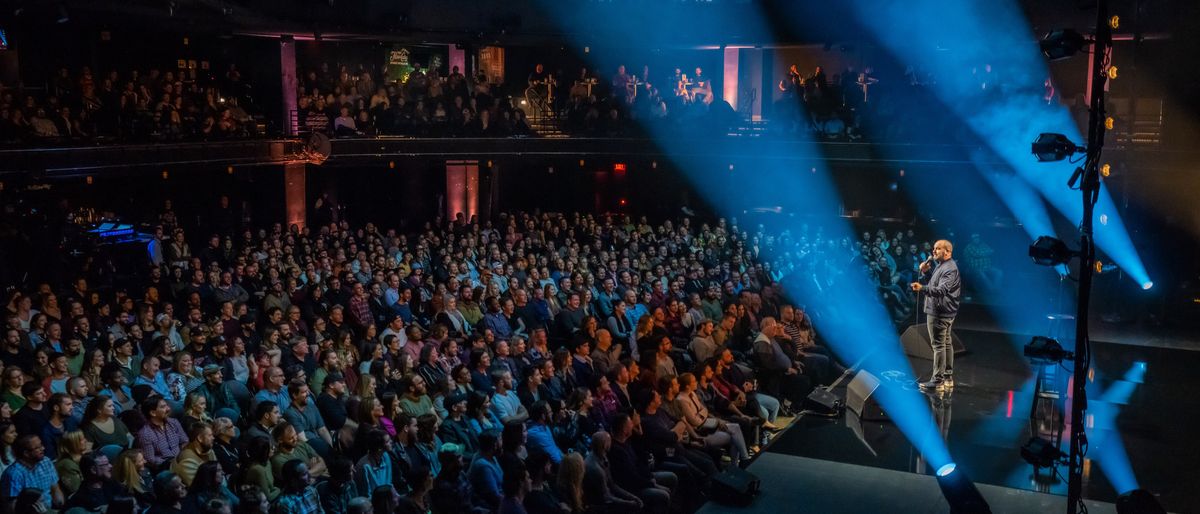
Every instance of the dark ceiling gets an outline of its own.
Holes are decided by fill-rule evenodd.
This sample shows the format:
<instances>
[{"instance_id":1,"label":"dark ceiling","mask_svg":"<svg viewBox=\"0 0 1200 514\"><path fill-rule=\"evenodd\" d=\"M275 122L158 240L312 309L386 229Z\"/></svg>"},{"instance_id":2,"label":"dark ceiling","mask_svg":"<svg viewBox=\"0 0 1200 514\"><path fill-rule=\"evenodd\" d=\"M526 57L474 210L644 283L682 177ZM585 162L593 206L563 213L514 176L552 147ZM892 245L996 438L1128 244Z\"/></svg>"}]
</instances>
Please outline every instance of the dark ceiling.
<instances>
[{"instance_id":1,"label":"dark ceiling","mask_svg":"<svg viewBox=\"0 0 1200 514\"><path fill-rule=\"evenodd\" d=\"M780 0L723 0L701 1L677 0L294 0L3 0L0 4L12 6L0 12L0 23L25 27L55 23L66 15L72 24L105 28L154 27L177 31L271 35L290 33L310 37L316 33L326 38L525 45L558 44L598 39L616 33L627 35L630 46L693 46L697 45L831 43L856 40L857 30L840 9L839 2ZM1178 16L1182 0L1114 0L1111 10L1129 21L1140 18L1131 30L1162 33L1182 29L1180 23L1196 24L1196 20ZM1076 0L1020 0L1036 32L1064 26L1087 27L1093 15L1089 3ZM771 34L752 33L736 20L749 9L760 9L771 25ZM558 10L571 13L571 20L554 20L545 7L551 1ZM622 27L604 27L589 20L621 18Z\"/></svg>"}]
</instances>

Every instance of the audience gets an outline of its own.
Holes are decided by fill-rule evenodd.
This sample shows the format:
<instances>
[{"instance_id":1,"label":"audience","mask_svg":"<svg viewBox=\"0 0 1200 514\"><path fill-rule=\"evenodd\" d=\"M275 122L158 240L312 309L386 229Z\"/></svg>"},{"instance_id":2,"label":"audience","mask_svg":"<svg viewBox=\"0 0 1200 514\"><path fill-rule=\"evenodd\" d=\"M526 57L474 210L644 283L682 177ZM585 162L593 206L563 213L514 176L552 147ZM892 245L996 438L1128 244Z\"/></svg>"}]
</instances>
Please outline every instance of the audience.
<instances>
[{"instance_id":1,"label":"audience","mask_svg":"<svg viewBox=\"0 0 1200 514\"><path fill-rule=\"evenodd\" d=\"M832 382L844 369L813 327L813 319L838 315L821 305L790 306L783 285L801 277L861 266L886 285L925 259L913 233L865 233L860 241L826 239L819 227L775 234L741 228L736 220L649 220L578 214L513 213L482 224L461 219L411 234L333 222L305 229L249 226L220 228L210 249L192 255L187 235L202 229L180 222L168 206L151 222L163 225L163 263L128 280L94 268L72 270L70 282L10 289L6 302L3 403L0 413L0 489L10 503L33 486L47 508L123 506L127 496L155 511L260 512L268 500L278 512L361 512L372 504L406 512L571 512L605 508L647 512L690 511L704 501L708 480L728 466L745 466L815 386ZM898 293L881 285L880 297Z\"/></svg>"}]
</instances>

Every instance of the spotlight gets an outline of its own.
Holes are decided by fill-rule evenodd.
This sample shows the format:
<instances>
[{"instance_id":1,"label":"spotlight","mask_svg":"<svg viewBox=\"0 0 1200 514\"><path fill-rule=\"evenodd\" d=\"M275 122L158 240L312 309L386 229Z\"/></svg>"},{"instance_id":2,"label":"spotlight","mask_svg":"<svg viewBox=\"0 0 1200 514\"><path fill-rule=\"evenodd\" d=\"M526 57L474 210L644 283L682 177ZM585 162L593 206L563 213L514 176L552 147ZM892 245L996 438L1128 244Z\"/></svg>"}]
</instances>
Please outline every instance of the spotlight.
<instances>
[{"instance_id":1,"label":"spotlight","mask_svg":"<svg viewBox=\"0 0 1200 514\"><path fill-rule=\"evenodd\" d=\"M1079 52L1088 40L1081 34L1071 29L1064 29L1050 32L1044 37L1040 43L1040 47L1043 54L1050 60L1058 60L1068 58Z\"/></svg>"},{"instance_id":2,"label":"spotlight","mask_svg":"<svg viewBox=\"0 0 1200 514\"><path fill-rule=\"evenodd\" d=\"M1113 130L1113 129L1115 125L1115 121L1113 117L1106 117L1104 125L1105 125L1106 130Z\"/></svg>"},{"instance_id":3,"label":"spotlight","mask_svg":"<svg viewBox=\"0 0 1200 514\"><path fill-rule=\"evenodd\" d=\"M1030 343L1026 344L1024 348L1024 355L1031 361L1038 364L1056 364L1066 360L1070 361L1074 359L1074 353L1064 350L1058 341L1054 339L1042 336L1034 336Z\"/></svg>"},{"instance_id":4,"label":"spotlight","mask_svg":"<svg viewBox=\"0 0 1200 514\"><path fill-rule=\"evenodd\" d=\"M1119 16L1114 15L1110 17L1109 21L1109 25L1111 29L1115 30L1119 29Z\"/></svg>"},{"instance_id":5,"label":"spotlight","mask_svg":"<svg viewBox=\"0 0 1200 514\"><path fill-rule=\"evenodd\" d=\"M1151 281L1147 281L1142 284L1142 288L1143 290L1147 290L1151 289L1154 285L1155 284Z\"/></svg>"},{"instance_id":6,"label":"spotlight","mask_svg":"<svg viewBox=\"0 0 1200 514\"><path fill-rule=\"evenodd\" d=\"M1106 76L1111 80L1114 80L1118 78L1118 67L1114 65L1110 65L1107 70Z\"/></svg>"},{"instance_id":7,"label":"spotlight","mask_svg":"<svg viewBox=\"0 0 1200 514\"><path fill-rule=\"evenodd\" d=\"M1022 446L1020 450L1021 455L1024 460L1036 468L1047 468L1052 467L1064 456L1063 452L1050 441L1035 436Z\"/></svg>"},{"instance_id":8,"label":"spotlight","mask_svg":"<svg viewBox=\"0 0 1200 514\"><path fill-rule=\"evenodd\" d=\"M1165 514L1166 510L1161 506L1153 495L1144 489L1137 489L1121 494L1116 501L1116 509L1118 514Z\"/></svg>"},{"instance_id":9,"label":"spotlight","mask_svg":"<svg viewBox=\"0 0 1200 514\"><path fill-rule=\"evenodd\" d=\"M1046 266L1054 266L1067 263L1076 255L1064 242L1056 238L1049 236L1040 236L1029 248L1029 255L1036 264Z\"/></svg>"},{"instance_id":10,"label":"spotlight","mask_svg":"<svg viewBox=\"0 0 1200 514\"><path fill-rule=\"evenodd\" d=\"M990 514L990 508L978 490L962 470L957 470L956 464L950 463L939 467L936 474L939 487L950 508L950 514Z\"/></svg>"},{"instance_id":11,"label":"spotlight","mask_svg":"<svg viewBox=\"0 0 1200 514\"><path fill-rule=\"evenodd\" d=\"M1107 163L1100 166L1100 172L1101 176L1106 178L1111 175L1111 166Z\"/></svg>"},{"instance_id":12,"label":"spotlight","mask_svg":"<svg viewBox=\"0 0 1200 514\"><path fill-rule=\"evenodd\" d=\"M1053 133L1041 133L1032 145L1032 152L1039 162L1046 162L1061 161L1074 154L1082 152L1084 148L1070 141L1065 135Z\"/></svg>"}]
</instances>

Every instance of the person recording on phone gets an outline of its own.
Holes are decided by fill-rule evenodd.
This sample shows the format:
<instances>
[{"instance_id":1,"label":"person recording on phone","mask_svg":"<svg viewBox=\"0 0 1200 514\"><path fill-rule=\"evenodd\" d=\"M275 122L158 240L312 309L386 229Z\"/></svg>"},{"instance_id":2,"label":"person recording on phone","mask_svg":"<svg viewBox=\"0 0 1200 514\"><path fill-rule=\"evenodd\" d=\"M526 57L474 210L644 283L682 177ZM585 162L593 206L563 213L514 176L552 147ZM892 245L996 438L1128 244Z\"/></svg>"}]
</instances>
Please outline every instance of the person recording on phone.
<instances>
[{"instance_id":1,"label":"person recording on phone","mask_svg":"<svg viewBox=\"0 0 1200 514\"><path fill-rule=\"evenodd\" d=\"M933 369L931 378L927 381L919 384L922 390L936 390L941 391L953 389L953 360L954 354L951 341L951 328L958 311L961 286L957 263L952 258L953 246L948 240L940 240L935 243L932 256L920 265L921 280L910 284L912 291L925 294L924 312L928 315L926 322L933 353Z\"/></svg>"}]
</instances>

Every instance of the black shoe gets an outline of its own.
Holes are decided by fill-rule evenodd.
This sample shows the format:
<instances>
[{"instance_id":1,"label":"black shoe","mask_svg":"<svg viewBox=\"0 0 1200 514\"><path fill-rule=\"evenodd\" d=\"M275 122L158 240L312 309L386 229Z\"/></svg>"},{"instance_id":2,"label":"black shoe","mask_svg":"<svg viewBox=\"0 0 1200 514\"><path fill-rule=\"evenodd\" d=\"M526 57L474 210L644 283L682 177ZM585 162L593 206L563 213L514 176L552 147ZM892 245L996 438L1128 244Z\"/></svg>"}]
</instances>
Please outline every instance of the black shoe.
<instances>
[{"instance_id":1,"label":"black shoe","mask_svg":"<svg viewBox=\"0 0 1200 514\"><path fill-rule=\"evenodd\" d=\"M941 391L945 390L945 384L942 380L936 379L932 379L926 382L922 382L918 384L919 388L923 391L929 392L930 391Z\"/></svg>"}]
</instances>

